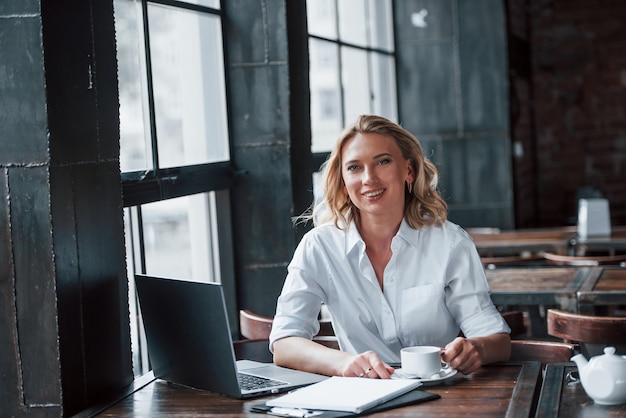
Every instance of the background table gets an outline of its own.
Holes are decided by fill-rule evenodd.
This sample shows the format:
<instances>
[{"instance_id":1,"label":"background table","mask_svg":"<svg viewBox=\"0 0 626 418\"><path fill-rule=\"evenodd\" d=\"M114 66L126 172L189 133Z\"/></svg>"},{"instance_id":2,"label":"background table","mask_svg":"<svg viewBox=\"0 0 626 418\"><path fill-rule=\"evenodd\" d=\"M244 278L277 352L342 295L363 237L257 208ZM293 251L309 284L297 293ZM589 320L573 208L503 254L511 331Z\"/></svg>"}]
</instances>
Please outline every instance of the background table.
<instances>
[{"instance_id":1,"label":"background table","mask_svg":"<svg viewBox=\"0 0 626 418\"><path fill-rule=\"evenodd\" d=\"M572 363L560 363L556 364L548 364L546 370L539 399L536 416L539 417L563 417L567 418L580 417L596 417L600 418L609 417L622 417L626 416L626 404L612 406L596 405L591 398L588 397L580 383L573 382L569 375L571 373L577 373L579 369Z\"/></svg>"},{"instance_id":2,"label":"background table","mask_svg":"<svg viewBox=\"0 0 626 418\"><path fill-rule=\"evenodd\" d=\"M602 271L602 267L518 267L514 268L505 268L487 269L486 274L489 285L492 291L491 297L495 305L507 306L524 307L528 310L530 322L531 335L537 337L546 336L546 327L545 320L539 313L540 307L553 306L566 311L577 312L578 298L577 293L582 286L600 275Z\"/></svg>"},{"instance_id":3,"label":"background table","mask_svg":"<svg viewBox=\"0 0 626 418\"><path fill-rule=\"evenodd\" d=\"M508 231L502 231L482 233L479 229L468 231L472 238L481 256L491 257L495 256L518 255L524 252L535 253L539 253L543 251L553 252L559 254L567 254L571 246L571 240L576 237L576 227L567 226L569 227L533 229L524 229Z\"/></svg>"},{"instance_id":4,"label":"background table","mask_svg":"<svg viewBox=\"0 0 626 418\"><path fill-rule=\"evenodd\" d=\"M604 237L590 237L583 239L577 236L573 237L571 241L571 244L573 248L573 253L577 255L583 255L595 252L604 252L609 255L613 255L626 251L626 226L615 226L611 228L611 235Z\"/></svg>"},{"instance_id":5,"label":"background table","mask_svg":"<svg viewBox=\"0 0 626 418\"><path fill-rule=\"evenodd\" d=\"M591 315L596 314L603 314L616 315L613 308L626 306L626 268L614 267L604 267L599 275L595 276L590 276L577 293L578 305L578 309L579 313ZM603 308L609 308L609 309L602 312Z\"/></svg>"},{"instance_id":6,"label":"background table","mask_svg":"<svg viewBox=\"0 0 626 418\"><path fill-rule=\"evenodd\" d=\"M486 274L489 285L492 291L492 300L498 305L557 305L564 310L575 312L577 308L577 293L584 283L601 274L602 268L596 267L517 267L515 268L507 268L487 269Z\"/></svg>"},{"instance_id":7,"label":"background table","mask_svg":"<svg viewBox=\"0 0 626 418\"><path fill-rule=\"evenodd\" d=\"M611 235L604 237L590 237L583 239L577 235L577 226L565 226L561 227L511 230L507 231L493 230L489 228L468 228L468 232L471 236L481 256L486 257L513 255L518 255L524 252L533 253L549 252L564 255L585 255L592 252L601 252L613 255L617 253L626 251L626 226L612 226Z\"/></svg>"}]
</instances>

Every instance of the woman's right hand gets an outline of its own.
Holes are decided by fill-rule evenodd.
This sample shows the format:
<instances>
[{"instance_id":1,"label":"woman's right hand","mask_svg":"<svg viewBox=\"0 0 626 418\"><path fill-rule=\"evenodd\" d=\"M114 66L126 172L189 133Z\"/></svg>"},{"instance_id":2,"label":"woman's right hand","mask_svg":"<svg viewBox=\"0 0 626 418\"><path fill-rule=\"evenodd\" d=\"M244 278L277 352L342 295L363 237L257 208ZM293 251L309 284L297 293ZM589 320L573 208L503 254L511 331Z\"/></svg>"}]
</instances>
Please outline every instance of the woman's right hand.
<instances>
[{"instance_id":1,"label":"woman's right hand","mask_svg":"<svg viewBox=\"0 0 626 418\"><path fill-rule=\"evenodd\" d=\"M392 367L382 361L374 351L367 351L356 355L327 347L305 338L292 336L276 340L273 345L274 363L280 366L331 376L336 375L340 376L353 377L381 378L385 379L390 378L394 371Z\"/></svg>"},{"instance_id":2,"label":"woman's right hand","mask_svg":"<svg viewBox=\"0 0 626 418\"><path fill-rule=\"evenodd\" d=\"M382 361L374 351L367 351L354 356L345 363L341 370L341 375L347 377L379 378L384 379L389 379L394 372L394 368Z\"/></svg>"}]
</instances>

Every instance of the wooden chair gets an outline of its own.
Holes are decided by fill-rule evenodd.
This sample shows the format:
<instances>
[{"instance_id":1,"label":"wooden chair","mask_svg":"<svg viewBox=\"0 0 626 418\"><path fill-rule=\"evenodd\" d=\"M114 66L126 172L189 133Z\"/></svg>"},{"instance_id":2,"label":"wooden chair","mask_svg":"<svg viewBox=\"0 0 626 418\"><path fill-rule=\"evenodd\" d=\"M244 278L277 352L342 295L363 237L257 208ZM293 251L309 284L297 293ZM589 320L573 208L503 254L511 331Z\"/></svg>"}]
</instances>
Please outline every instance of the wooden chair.
<instances>
[{"instance_id":1,"label":"wooden chair","mask_svg":"<svg viewBox=\"0 0 626 418\"><path fill-rule=\"evenodd\" d=\"M254 313L249 310L240 310L239 314L240 332L243 338L248 339L256 339L254 340L268 339L272 328L273 318Z\"/></svg>"},{"instance_id":2,"label":"wooden chair","mask_svg":"<svg viewBox=\"0 0 626 418\"><path fill-rule=\"evenodd\" d=\"M615 346L619 354L626 354L626 317L618 317L596 316L577 314L550 308L547 312L547 331L549 335L562 339L566 342L579 342L582 353L586 356L592 356L601 354L604 347L609 345Z\"/></svg>"},{"instance_id":3,"label":"wooden chair","mask_svg":"<svg viewBox=\"0 0 626 418\"><path fill-rule=\"evenodd\" d=\"M273 318L257 314L249 310L240 310L239 320L240 324L240 334L244 339L259 340L268 340L272 328ZM313 340L321 344L338 350L339 346L330 320L320 320L320 330Z\"/></svg>"},{"instance_id":4,"label":"wooden chair","mask_svg":"<svg viewBox=\"0 0 626 418\"><path fill-rule=\"evenodd\" d=\"M548 262L559 265L580 266L618 265L622 266L626 265L626 254L620 255L594 256L579 256L561 255L547 252L542 255Z\"/></svg>"},{"instance_id":5,"label":"wooden chair","mask_svg":"<svg viewBox=\"0 0 626 418\"><path fill-rule=\"evenodd\" d=\"M558 342L534 340L511 340L511 352L510 361L538 361L545 365L549 363L556 363L569 362L578 347L576 344L562 342Z\"/></svg>"},{"instance_id":6,"label":"wooden chair","mask_svg":"<svg viewBox=\"0 0 626 418\"><path fill-rule=\"evenodd\" d=\"M526 335L528 328L522 311L509 311L501 313L503 317L511 329L511 361L539 361L544 365L551 363L569 362L575 351L578 345L570 343L545 341L514 338Z\"/></svg>"},{"instance_id":7,"label":"wooden chair","mask_svg":"<svg viewBox=\"0 0 626 418\"><path fill-rule=\"evenodd\" d=\"M510 334L511 338L519 337L527 334L527 327L525 322L524 315L522 311L507 311L505 312L501 312L501 314L511 329L511 333Z\"/></svg>"}]
</instances>

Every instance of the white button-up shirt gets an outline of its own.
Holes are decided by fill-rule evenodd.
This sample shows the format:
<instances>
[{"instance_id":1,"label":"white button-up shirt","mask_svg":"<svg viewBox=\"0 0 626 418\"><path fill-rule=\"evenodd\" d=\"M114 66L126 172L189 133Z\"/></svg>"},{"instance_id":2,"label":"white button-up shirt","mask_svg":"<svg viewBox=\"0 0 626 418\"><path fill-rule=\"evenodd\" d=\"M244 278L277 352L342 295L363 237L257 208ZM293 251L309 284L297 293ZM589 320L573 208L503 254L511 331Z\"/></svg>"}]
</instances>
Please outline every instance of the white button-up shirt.
<instances>
[{"instance_id":1,"label":"white button-up shirt","mask_svg":"<svg viewBox=\"0 0 626 418\"><path fill-rule=\"evenodd\" d=\"M384 271L384 292L379 285L374 270L365 251L365 244L353 222L345 232L331 224L321 225L308 232L301 241L288 268L288 274L278 301L270 339L270 347L278 339L290 336L298 336L310 339L319 331L318 317L321 302L326 304L331 315L334 329L342 350L355 354L370 350L375 351L384 362L400 363L400 349L407 346L422 345L444 346L458 336L460 329L467 338L511 331L490 299L486 276L474 243L466 232L457 225L447 221L443 225L412 229L404 219L391 245L392 256Z\"/></svg>"}]
</instances>

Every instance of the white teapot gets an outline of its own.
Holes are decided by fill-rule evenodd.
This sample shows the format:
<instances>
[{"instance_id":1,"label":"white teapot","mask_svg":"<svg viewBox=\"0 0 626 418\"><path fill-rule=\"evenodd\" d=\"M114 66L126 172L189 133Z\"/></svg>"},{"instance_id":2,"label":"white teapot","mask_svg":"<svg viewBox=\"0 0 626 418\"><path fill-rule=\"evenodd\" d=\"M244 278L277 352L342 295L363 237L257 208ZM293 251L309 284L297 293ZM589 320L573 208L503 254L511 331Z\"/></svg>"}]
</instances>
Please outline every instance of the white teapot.
<instances>
[{"instance_id":1,"label":"white teapot","mask_svg":"<svg viewBox=\"0 0 626 418\"><path fill-rule=\"evenodd\" d=\"M577 354L570 359L576 363L578 369L582 385L585 391L597 404L608 405L613 405L626 403L626 356L620 356L615 354L615 347L604 347L604 354L592 357L588 362L582 354Z\"/></svg>"}]
</instances>

